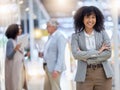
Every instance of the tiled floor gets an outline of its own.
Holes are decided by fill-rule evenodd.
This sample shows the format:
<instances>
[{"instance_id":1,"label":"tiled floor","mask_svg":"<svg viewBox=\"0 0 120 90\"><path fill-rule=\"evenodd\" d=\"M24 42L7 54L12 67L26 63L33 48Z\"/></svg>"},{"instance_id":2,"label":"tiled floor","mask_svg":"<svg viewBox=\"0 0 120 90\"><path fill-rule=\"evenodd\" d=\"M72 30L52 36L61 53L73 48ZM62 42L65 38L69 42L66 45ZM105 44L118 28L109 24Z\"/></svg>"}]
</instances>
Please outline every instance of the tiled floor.
<instances>
[{"instance_id":1,"label":"tiled floor","mask_svg":"<svg viewBox=\"0 0 120 90\"><path fill-rule=\"evenodd\" d=\"M34 78L34 77L29 80L28 82L28 86L29 88L27 89L32 90L43 90L44 80L44 76L38 78ZM68 76L67 78L64 74L62 74L61 81L61 89L64 90L75 90L75 83L73 82L69 79L68 80Z\"/></svg>"}]
</instances>

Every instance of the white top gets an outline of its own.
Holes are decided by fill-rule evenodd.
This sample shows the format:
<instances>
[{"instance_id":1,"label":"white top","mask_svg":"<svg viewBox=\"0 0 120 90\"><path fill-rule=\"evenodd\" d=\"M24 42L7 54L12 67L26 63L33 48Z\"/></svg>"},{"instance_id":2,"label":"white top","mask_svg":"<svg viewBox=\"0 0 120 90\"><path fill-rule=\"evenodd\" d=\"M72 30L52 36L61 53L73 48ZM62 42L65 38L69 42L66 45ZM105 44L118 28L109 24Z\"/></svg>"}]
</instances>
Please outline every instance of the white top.
<instances>
[{"instance_id":1,"label":"white top","mask_svg":"<svg viewBox=\"0 0 120 90\"><path fill-rule=\"evenodd\" d=\"M95 41L94 30L90 35L88 34L84 31L85 35L86 45L87 50L95 50L96 48Z\"/></svg>"}]
</instances>

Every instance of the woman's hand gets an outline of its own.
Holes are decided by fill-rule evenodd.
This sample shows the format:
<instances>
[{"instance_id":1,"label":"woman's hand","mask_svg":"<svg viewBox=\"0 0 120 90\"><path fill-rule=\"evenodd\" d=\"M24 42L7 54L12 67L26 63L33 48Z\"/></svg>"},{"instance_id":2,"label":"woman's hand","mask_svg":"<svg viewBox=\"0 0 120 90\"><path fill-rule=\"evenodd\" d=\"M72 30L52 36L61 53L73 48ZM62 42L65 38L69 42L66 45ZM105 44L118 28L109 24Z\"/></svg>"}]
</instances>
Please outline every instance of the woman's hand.
<instances>
[{"instance_id":1,"label":"woman's hand","mask_svg":"<svg viewBox=\"0 0 120 90\"><path fill-rule=\"evenodd\" d=\"M100 49L99 48L99 53L100 53L105 50L109 50L110 49L110 45L109 47L108 45L104 43Z\"/></svg>"},{"instance_id":2,"label":"woman's hand","mask_svg":"<svg viewBox=\"0 0 120 90\"><path fill-rule=\"evenodd\" d=\"M77 48L78 51L80 51L80 48Z\"/></svg>"},{"instance_id":3,"label":"woman's hand","mask_svg":"<svg viewBox=\"0 0 120 90\"><path fill-rule=\"evenodd\" d=\"M30 57L30 51L28 51L25 55L25 56Z\"/></svg>"},{"instance_id":4,"label":"woman's hand","mask_svg":"<svg viewBox=\"0 0 120 90\"><path fill-rule=\"evenodd\" d=\"M18 51L21 46L21 42L19 45L18 43L14 49L16 51Z\"/></svg>"}]
</instances>

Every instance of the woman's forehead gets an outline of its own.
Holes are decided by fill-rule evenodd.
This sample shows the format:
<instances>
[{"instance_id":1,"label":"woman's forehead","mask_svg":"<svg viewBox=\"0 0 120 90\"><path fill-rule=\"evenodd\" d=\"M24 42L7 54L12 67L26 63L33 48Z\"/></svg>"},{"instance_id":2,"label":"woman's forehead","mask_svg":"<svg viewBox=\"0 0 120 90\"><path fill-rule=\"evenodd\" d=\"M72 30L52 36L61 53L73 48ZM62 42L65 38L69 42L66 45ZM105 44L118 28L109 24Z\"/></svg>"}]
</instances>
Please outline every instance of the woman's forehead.
<instances>
[{"instance_id":1,"label":"woman's forehead","mask_svg":"<svg viewBox=\"0 0 120 90\"><path fill-rule=\"evenodd\" d=\"M91 11L93 12L89 12L85 14L85 16L89 16L92 15L96 16L95 12Z\"/></svg>"}]
</instances>

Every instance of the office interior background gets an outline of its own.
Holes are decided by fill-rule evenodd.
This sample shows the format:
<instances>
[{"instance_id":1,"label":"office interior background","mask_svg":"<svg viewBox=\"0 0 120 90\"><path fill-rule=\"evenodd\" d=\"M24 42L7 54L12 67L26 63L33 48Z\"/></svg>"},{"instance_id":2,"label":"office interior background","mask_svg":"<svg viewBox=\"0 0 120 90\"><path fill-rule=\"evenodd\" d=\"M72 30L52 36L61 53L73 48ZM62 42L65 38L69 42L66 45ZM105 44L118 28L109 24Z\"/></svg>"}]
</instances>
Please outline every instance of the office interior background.
<instances>
[{"instance_id":1,"label":"office interior background","mask_svg":"<svg viewBox=\"0 0 120 90\"><path fill-rule=\"evenodd\" d=\"M56 18L60 24L58 30L60 30L64 35L68 41L68 43L66 47L66 61L67 69L64 73L63 75L65 79L61 80L61 85L63 89L61 90L66 90L65 87L69 90L75 90L74 73L75 75L76 66L76 62L73 57L70 50L70 41L72 33L74 33L73 16L77 9L82 6L86 5L88 6L93 5L98 7L103 12L105 19L105 29L107 32L111 40L112 50L112 56L109 61L110 61L112 65L114 70L113 89L114 90L120 90L120 39L120 8L119 3L120 5L120 0L0 0L0 90L5 90L4 82L5 83L4 73L5 51L5 50L7 39L5 36L5 31L9 24L16 23L22 25L23 35L28 35L29 37L29 42L31 54L31 58L25 58L25 62L27 70L28 78L28 82L29 90L43 90L43 83L40 82L44 82L44 70L42 69L42 65L43 59L39 58L37 53L43 49L44 48L44 44L47 38L48 34L46 30L46 22L51 18ZM67 84L64 82L68 82Z\"/></svg>"}]
</instances>

